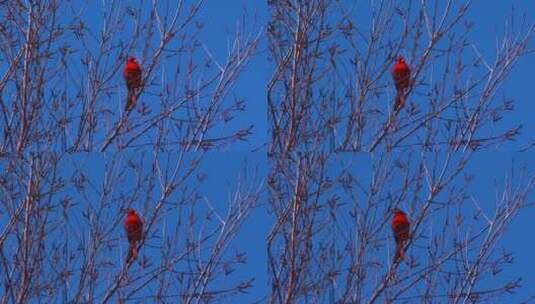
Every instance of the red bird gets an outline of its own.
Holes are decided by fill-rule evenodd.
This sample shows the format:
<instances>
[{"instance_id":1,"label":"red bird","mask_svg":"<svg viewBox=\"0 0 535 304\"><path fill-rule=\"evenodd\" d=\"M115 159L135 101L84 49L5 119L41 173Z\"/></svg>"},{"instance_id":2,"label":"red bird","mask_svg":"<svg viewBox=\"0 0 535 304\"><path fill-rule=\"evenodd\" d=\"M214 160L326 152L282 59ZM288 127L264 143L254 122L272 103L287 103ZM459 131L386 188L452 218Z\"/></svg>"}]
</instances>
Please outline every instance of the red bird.
<instances>
[{"instance_id":1,"label":"red bird","mask_svg":"<svg viewBox=\"0 0 535 304\"><path fill-rule=\"evenodd\" d=\"M127 261L138 258L137 257L138 244L141 240L143 235L143 223L141 219L138 215L135 210L131 209L127 209L127 215L124 222L124 226L127 236L129 243L129 248L127 257Z\"/></svg>"},{"instance_id":2,"label":"red bird","mask_svg":"<svg viewBox=\"0 0 535 304\"><path fill-rule=\"evenodd\" d=\"M407 90L409 88L411 75L409 66L405 62L403 57L398 57L397 60L392 69L392 77L394 81L397 91L395 105L396 112L404 106Z\"/></svg>"},{"instance_id":3,"label":"red bird","mask_svg":"<svg viewBox=\"0 0 535 304\"><path fill-rule=\"evenodd\" d=\"M409 238L410 230L410 223L405 213L399 209L393 209L393 218L391 224L396 244L396 251L394 261L397 261L399 258L404 259L404 249L405 245Z\"/></svg>"},{"instance_id":4,"label":"red bird","mask_svg":"<svg viewBox=\"0 0 535 304\"><path fill-rule=\"evenodd\" d=\"M132 107L135 103L137 98L136 93L137 89L141 88L142 84L142 73L141 69L139 65L134 57L128 57L126 63L123 74L128 90L127 101L125 110L130 111Z\"/></svg>"}]
</instances>

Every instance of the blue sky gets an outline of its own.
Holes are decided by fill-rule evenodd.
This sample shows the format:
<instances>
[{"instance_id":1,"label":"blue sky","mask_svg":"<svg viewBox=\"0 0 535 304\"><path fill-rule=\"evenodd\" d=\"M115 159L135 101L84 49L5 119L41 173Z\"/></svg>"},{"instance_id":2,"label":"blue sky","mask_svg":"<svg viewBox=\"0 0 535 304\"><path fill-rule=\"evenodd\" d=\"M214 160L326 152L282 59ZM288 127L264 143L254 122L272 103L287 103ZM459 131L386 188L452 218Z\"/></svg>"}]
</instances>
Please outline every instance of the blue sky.
<instances>
[{"instance_id":1,"label":"blue sky","mask_svg":"<svg viewBox=\"0 0 535 304\"><path fill-rule=\"evenodd\" d=\"M246 28L245 32L254 33L263 30L268 18L266 1L249 1L233 0L231 1L208 1L204 9L199 16L206 25L206 31L202 36L209 48L219 60L223 60L227 54L227 46L235 33L236 25L246 20L245 24ZM267 140L268 130L265 91L266 84L271 74L272 70L268 63L266 55L266 39L262 37L257 50L257 54L250 62L241 75L235 89L236 95L247 101L247 111L236 120L240 123L254 126L254 132L248 142L239 143L231 148L232 151L240 150L251 151L263 147ZM248 17L243 19L244 14Z\"/></svg>"},{"instance_id":2,"label":"blue sky","mask_svg":"<svg viewBox=\"0 0 535 304\"><path fill-rule=\"evenodd\" d=\"M505 179L508 178L515 183L517 187L527 180L521 178L524 169L528 176L535 174L535 155L526 153L519 153L503 152L501 153L477 153L469 167L470 170L474 177L471 189L474 197L478 200L482 207L491 212L497 197L504 188ZM514 259L514 263L505 269L506 277L519 276L523 278L522 284L524 288L516 295L512 296L512 303L517 303L533 295L533 291L531 287L535 281L535 275L528 265L532 265L532 260L535 255L535 243L526 240L531 239L531 232L534 228L533 219L535 216L535 208L532 207L535 202L535 193L532 192L527 201L531 206L521 211L519 215L512 223L510 227L505 234L503 241L498 248L513 252ZM510 170L514 167L514 171Z\"/></svg>"},{"instance_id":3,"label":"blue sky","mask_svg":"<svg viewBox=\"0 0 535 304\"><path fill-rule=\"evenodd\" d=\"M268 124L266 114L265 87L273 69L267 62L266 39L261 39L257 53L240 76L230 96L244 99L248 108L232 122L234 126L254 125L253 133L247 142L239 142L221 152L206 153L198 173L207 176L197 190L218 209L223 211L233 188L236 184L236 177L242 172L246 163L248 168L258 168L257 177L248 182L260 184L270 167L264 152L249 153L264 146L268 138ZM495 199L495 183L503 185L505 175L509 173L512 164L517 168L526 165L530 174L535 174L535 154L521 154L510 152L516 150L530 140L535 142L533 114L535 107L533 99L533 78L532 71L535 66L535 55L521 58L503 88L504 96L515 98L515 111L504 121L508 123L519 122L524 123L524 130L518 142L507 145L502 152L476 153L466 172L475 175L469 192L485 206L492 207ZM201 39L217 60L224 60L230 38L243 14L247 14L246 24L250 33L258 32L269 19L266 1L254 0L239 0L219 1L207 1L198 17L206 24ZM244 303L261 298L270 291L267 274L265 239L274 220L267 212L266 199L267 191L262 191L259 205L245 222L230 250L244 250L247 254L247 264L236 273L234 278L255 277L254 286L249 295L241 295ZM524 287L535 282L535 274L532 270L535 243L530 241L535 209L524 210L513 223L501 245L514 252L514 264L505 270L506 276L519 275L524 278ZM510 1L475 1L469 18L475 22L472 36L482 53L490 58L494 55L496 36L503 33L503 23L511 7ZM97 184L101 182L106 164L111 158L111 154L79 154L67 159L63 174L68 175L77 164ZM368 155L345 155L333 158L329 172L333 173L349 163L353 164L352 170L367 183L372 174ZM535 1L514 1L517 12L535 13ZM79 204L79 211L95 197L81 198L71 193ZM529 288L523 288L521 293L514 296L515 302L530 295ZM112 207L108 216L112 219L119 211ZM118 238L124 237L120 226L114 232ZM127 193L133 189L118 187L117 191ZM125 158L138 156L134 153L126 153ZM145 248L143 254L150 255L150 248ZM95 19L92 25L97 27L101 24ZM528 20L534 21L533 15L527 15ZM535 202L533 194L529 199L531 203ZM118 76L117 83L124 81ZM197 182L192 182L191 186L197 186ZM144 208L138 204L137 209ZM145 156L150 157L150 151Z\"/></svg>"},{"instance_id":4,"label":"blue sky","mask_svg":"<svg viewBox=\"0 0 535 304\"><path fill-rule=\"evenodd\" d=\"M529 173L534 174L535 156L508 152L493 152L489 153L476 153L466 171L474 175L469 192L478 199L483 206L493 207L495 200L495 184L503 184L505 175L509 174L512 164L518 170L522 166L527 166ZM535 56L526 56L520 60L503 88L504 95L515 99L515 111L506 118L506 122L521 122L524 126L524 130L518 142L505 146L504 150L517 150L519 142L535 138L530 130L535 129L532 114L535 109L532 90L528 90L532 84L532 76L530 72L535 65ZM472 9L468 16L475 23L471 36L484 55L491 59L495 56L496 36L503 35L503 25L512 7L511 1L474 1ZM535 276L529 266L535 253L535 244L525 241L526 231L533 230L532 218L535 214L533 208L524 210L512 224L501 245L514 252L515 263L505 270L507 276L518 275L523 277L524 287L528 286L535 281ZM215 1L208 4L205 11L210 18L206 28L216 31L207 33L208 43L216 48L221 43L225 44L225 37L220 34L231 26L240 15L245 5L247 11L257 13L260 20L267 20L265 1L224 1ZM265 101L263 89L271 71L270 67L264 58L265 52L252 62L245 74L246 81L237 87L240 95L249 96L251 113L264 121L265 117ZM527 20L533 22L533 15L528 15L535 10L535 1L514 1L515 13L527 12ZM265 264L261 262L265 254L262 246L256 256L261 274L265 269ZM524 288L514 299L520 300L530 295L529 288ZM251 233L256 236L261 235L268 228L261 225L253 225L260 233ZM262 211L255 216L255 223L266 216ZM355 163L362 163L367 158L360 156L355 159ZM521 18L514 18L515 25L520 26ZM365 181L369 176L370 172L362 174ZM535 202L535 197L531 196L529 202ZM265 290L259 286L255 291ZM368 166L358 166L361 170ZM262 220L267 226L269 221ZM348 159L346 155L340 159Z\"/></svg>"},{"instance_id":5,"label":"blue sky","mask_svg":"<svg viewBox=\"0 0 535 304\"><path fill-rule=\"evenodd\" d=\"M516 28L516 34L520 33L520 29L526 30L528 25L534 21L533 13L535 10L535 1L505 1L493 0L491 1L473 1L473 7L468 15L470 20L474 22L474 26L472 36L476 43L480 52L485 55L488 60L493 60L499 40L497 37L503 38L504 33L505 23L509 25L513 24ZM527 142L533 143L535 139L533 130L535 130L535 125L532 114L535 109L535 105L533 101L534 93L530 88L533 84L532 70L535 65L535 57L532 52L531 55L521 58L513 70L503 87L503 97L512 98L515 100L515 111L504 120L508 122L518 122L522 123L524 127L521 135L516 143L508 144L504 150L518 151L518 147L524 147ZM535 48L533 41L528 48L532 50ZM511 12L515 12L514 18L510 18Z\"/></svg>"}]
</instances>

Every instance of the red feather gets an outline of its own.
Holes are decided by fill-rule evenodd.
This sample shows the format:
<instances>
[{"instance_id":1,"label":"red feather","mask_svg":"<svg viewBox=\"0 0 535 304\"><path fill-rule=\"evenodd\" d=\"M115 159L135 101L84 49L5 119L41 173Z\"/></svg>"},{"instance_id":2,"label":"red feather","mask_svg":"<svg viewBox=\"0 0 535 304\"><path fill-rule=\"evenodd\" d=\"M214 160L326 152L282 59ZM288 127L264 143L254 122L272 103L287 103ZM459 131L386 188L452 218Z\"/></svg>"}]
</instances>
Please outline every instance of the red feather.
<instances>
[{"instance_id":1,"label":"red feather","mask_svg":"<svg viewBox=\"0 0 535 304\"><path fill-rule=\"evenodd\" d=\"M395 106L396 111L400 109L404 106L407 90L410 85L410 80L411 74L409 66L407 65L402 57L399 57L394 65L392 69L392 77L397 90Z\"/></svg>"},{"instance_id":2,"label":"red feather","mask_svg":"<svg viewBox=\"0 0 535 304\"><path fill-rule=\"evenodd\" d=\"M142 72L140 67L135 58L129 57L127 60L124 70L123 75L127 86L128 92L126 107L126 111L129 111L136 102L136 92L142 85Z\"/></svg>"},{"instance_id":3,"label":"red feather","mask_svg":"<svg viewBox=\"0 0 535 304\"><path fill-rule=\"evenodd\" d=\"M128 262L131 259L137 259L137 250L138 244L141 240L143 236L143 223L141 219L133 209L129 209L127 212L127 215L124 222L124 226L127 236L129 243L129 249L127 259Z\"/></svg>"},{"instance_id":4,"label":"red feather","mask_svg":"<svg viewBox=\"0 0 535 304\"><path fill-rule=\"evenodd\" d=\"M404 212L398 209L395 209L391 224L396 244L396 251L394 261L397 261L399 258L404 259L404 248L410 236L410 223L407 217Z\"/></svg>"}]
</instances>

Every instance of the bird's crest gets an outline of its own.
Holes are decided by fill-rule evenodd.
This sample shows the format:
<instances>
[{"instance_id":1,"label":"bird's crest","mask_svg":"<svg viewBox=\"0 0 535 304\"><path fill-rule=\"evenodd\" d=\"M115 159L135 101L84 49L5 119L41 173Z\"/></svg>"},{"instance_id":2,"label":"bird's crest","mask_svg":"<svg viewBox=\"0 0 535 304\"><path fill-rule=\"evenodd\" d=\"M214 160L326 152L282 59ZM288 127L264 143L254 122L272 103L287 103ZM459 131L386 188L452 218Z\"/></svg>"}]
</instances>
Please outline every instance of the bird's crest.
<instances>
[{"instance_id":1,"label":"bird's crest","mask_svg":"<svg viewBox=\"0 0 535 304\"><path fill-rule=\"evenodd\" d=\"M401 214L405 215L405 212L398 208L395 208L391 211L395 214Z\"/></svg>"}]
</instances>

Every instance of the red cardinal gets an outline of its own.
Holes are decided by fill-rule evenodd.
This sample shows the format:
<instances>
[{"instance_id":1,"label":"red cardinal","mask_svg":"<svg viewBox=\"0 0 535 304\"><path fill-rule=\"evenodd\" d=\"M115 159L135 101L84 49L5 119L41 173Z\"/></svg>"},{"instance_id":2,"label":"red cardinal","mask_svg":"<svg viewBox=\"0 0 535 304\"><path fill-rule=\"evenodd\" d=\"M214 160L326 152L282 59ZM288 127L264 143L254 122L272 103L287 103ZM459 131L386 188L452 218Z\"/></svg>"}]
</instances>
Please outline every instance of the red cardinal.
<instances>
[{"instance_id":1,"label":"red cardinal","mask_svg":"<svg viewBox=\"0 0 535 304\"><path fill-rule=\"evenodd\" d=\"M396 244L396 251L394 259L394 262L398 260L399 258L404 259L404 247L409 238L410 228L410 223L405 213L399 209L393 209L393 218L391 224Z\"/></svg>"},{"instance_id":2,"label":"red cardinal","mask_svg":"<svg viewBox=\"0 0 535 304\"><path fill-rule=\"evenodd\" d=\"M392 69L392 75L397 91L395 105L395 111L397 111L404 106L407 90L410 84L410 69L408 65L404 61L403 57L398 57L397 60Z\"/></svg>"},{"instance_id":3,"label":"red cardinal","mask_svg":"<svg viewBox=\"0 0 535 304\"><path fill-rule=\"evenodd\" d=\"M138 244L141 240L143 235L143 223L141 219L137 214L135 210L131 209L127 209L127 215L124 222L124 226L127 236L129 243L129 248L127 257L127 261L130 261L130 259L137 259L137 254Z\"/></svg>"},{"instance_id":4,"label":"red cardinal","mask_svg":"<svg viewBox=\"0 0 535 304\"><path fill-rule=\"evenodd\" d=\"M126 107L125 110L130 111L132 107L135 103L137 98L136 93L137 89L141 88L142 82L142 74L141 69L139 65L134 57L128 57L126 63L123 74L125 79L128 91Z\"/></svg>"}]
</instances>

